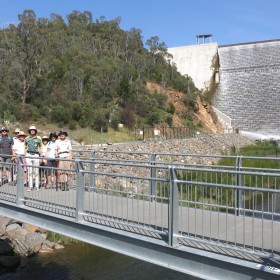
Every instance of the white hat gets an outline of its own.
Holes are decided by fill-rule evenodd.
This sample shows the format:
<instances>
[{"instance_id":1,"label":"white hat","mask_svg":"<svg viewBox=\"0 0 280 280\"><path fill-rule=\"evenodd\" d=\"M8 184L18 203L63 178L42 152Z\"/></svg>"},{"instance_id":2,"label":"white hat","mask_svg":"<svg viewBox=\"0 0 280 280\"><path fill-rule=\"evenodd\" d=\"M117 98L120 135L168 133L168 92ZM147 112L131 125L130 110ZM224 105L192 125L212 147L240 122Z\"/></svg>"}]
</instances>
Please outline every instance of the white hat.
<instances>
[{"instance_id":1,"label":"white hat","mask_svg":"<svg viewBox=\"0 0 280 280\"><path fill-rule=\"evenodd\" d=\"M37 133L37 128L33 125L31 125L28 130L29 133L31 130L35 130Z\"/></svg>"},{"instance_id":2,"label":"white hat","mask_svg":"<svg viewBox=\"0 0 280 280\"><path fill-rule=\"evenodd\" d=\"M23 131L19 131L19 134L18 132L17 137L23 136L27 136Z\"/></svg>"}]
</instances>

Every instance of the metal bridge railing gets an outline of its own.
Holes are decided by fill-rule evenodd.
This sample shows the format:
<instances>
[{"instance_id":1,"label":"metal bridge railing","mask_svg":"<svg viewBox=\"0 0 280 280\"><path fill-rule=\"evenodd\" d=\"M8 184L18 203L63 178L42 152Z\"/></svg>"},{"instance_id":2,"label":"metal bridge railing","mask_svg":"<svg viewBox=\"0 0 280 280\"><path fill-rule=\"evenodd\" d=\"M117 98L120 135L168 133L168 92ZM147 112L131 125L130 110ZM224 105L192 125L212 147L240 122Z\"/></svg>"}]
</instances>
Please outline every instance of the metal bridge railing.
<instances>
[{"instance_id":1,"label":"metal bridge railing","mask_svg":"<svg viewBox=\"0 0 280 280\"><path fill-rule=\"evenodd\" d=\"M280 245L280 174L278 169L243 168L244 159L237 157L229 158L236 164L224 168L214 165L189 164L185 161L177 161L172 165L169 159L176 155L160 154L169 160L158 160L158 154L152 154L150 158L145 153L143 158L127 158L126 153L122 155L123 159L113 158L101 158L92 153L90 156L71 160L70 169L51 168L52 174L52 183L48 189L44 189L45 172L50 167L26 165L23 157L18 157L16 166L12 165L18 176L15 187L5 183L0 188L0 201L4 203L13 203L19 207L26 207L65 219L71 219L79 223L86 223L90 226L98 224L132 233L137 233L139 238L146 236L166 240L168 245L174 247L178 245L194 246L208 250L226 249L246 254L250 254L279 259ZM24 167L31 168L39 168L41 186L39 190L33 189L30 193L24 183ZM67 184L61 183L59 177L63 173L67 174ZM3 168L9 168L9 164L3 164ZM182 155L187 157L191 155Z\"/></svg>"},{"instance_id":2,"label":"metal bridge railing","mask_svg":"<svg viewBox=\"0 0 280 280\"><path fill-rule=\"evenodd\" d=\"M252 172L211 169L191 168L174 168L176 188L178 192L178 208L179 218L178 235L185 239L200 242L204 244L242 251L254 252L256 254L271 256L277 250L279 255L279 245L280 199L280 174L259 172ZM242 180L237 179L242 176Z\"/></svg>"}]
</instances>

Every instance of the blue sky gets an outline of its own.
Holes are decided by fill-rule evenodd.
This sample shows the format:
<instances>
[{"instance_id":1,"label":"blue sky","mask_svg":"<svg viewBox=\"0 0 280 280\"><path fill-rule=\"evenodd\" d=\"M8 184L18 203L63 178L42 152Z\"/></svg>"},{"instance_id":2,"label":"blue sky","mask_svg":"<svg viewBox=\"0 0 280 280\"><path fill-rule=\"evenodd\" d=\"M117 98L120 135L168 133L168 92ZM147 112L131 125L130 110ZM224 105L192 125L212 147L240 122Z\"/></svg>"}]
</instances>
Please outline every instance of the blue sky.
<instances>
[{"instance_id":1,"label":"blue sky","mask_svg":"<svg viewBox=\"0 0 280 280\"><path fill-rule=\"evenodd\" d=\"M196 34L213 34L213 40L220 45L255 41L276 39L280 39L280 0L274 0L168 0L61 0L0 0L0 26L3 27L10 23L17 23L18 14L22 13L24 9L33 9L38 17L49 17L51 13L57 13L64 17L74 10L83 11L92 11L94 21L103 15L108 20L121 16L121 28L127 30L134 28L141 29L144 42L152 36L158 36L161 42L165 42L168 47L182 46L196 44Z\"/></svg>"}]
</instances>

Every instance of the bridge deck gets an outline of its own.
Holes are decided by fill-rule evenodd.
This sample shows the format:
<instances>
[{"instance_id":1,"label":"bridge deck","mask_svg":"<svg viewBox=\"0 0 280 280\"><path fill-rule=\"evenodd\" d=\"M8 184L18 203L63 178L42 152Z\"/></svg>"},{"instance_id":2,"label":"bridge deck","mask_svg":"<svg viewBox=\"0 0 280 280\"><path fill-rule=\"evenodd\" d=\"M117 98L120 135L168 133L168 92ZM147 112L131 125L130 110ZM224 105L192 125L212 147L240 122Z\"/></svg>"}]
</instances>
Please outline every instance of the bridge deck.
<instances>
[{"instance_id":1,"label":"bridge deck","mask_svg":"<svg viewBox=\"0 0 280 280\"><path fill-rule=\"evenodd\" d=\"M275 243L275 236L280 234L280 222L272 222L272 217L269 219L264 219L242 215L238 216L224 212L211 211L208 209L202 209L181 206L179 212L179 230L178 235L180 244L193 247L249 259L254 259L254 261L262 261L258 258L247 253L253 249L255 253L259 251L261 253L272 248L277 255L279 255L280 249L280 242ZM102 194L94 192L85 192L83 218L87 223L95 223L105 225L116 228L159 239L166 239L168 224L168 204L159 202L135 199L128 196L126 197L109 194ZM41 189L38 191L27 192L27 187L24 191L25 200L24 204L29 207L39 209L50 214L55 213L62 216L75 219L76 206L76 189L73 188L68 191L63 191L54 189ZM0 199L14 202L16 195L16 187L5 184L0 189ZM231 245L240 249L239 252L233 251ZM224 245L222 248L214 245Z\"/></svg>"}]
</instances>

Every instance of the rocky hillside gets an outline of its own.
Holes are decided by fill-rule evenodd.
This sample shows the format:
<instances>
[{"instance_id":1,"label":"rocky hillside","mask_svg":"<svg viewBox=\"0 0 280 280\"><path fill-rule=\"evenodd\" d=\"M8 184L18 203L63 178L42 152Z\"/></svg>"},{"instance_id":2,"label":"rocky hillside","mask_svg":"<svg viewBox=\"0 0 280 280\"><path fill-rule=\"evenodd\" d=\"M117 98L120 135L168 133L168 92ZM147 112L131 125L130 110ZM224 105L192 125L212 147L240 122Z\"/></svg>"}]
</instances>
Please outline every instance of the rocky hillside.
<instances>
[{"instance_id":1,"label":"rocky hillside","mask_svg":"<svg viewBox=\"0 0 280 280\"><path fill-rule=\"evenodd\" d=\"M216 115L213 110L211 106L204 101L203 102L199 96L197 102L198 112L194 114L194 118L193 120L195 125L199 125L204 131L209 132L217 133L222 132L222 127L218 120ZM186 106L183 101L185 96L185 94L181 92L176 91L169 89L165 89L157 83L148 82L147 87L151 92L166 93L168 94L168 102L174 104L176 111L173 117L173 125L178 126L184 125L182 123L182 119L186 116L188 112L188 108Z\"/></svg>"}]
</instances>

